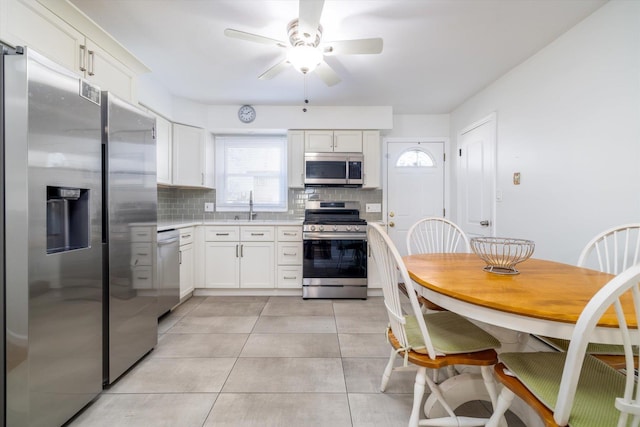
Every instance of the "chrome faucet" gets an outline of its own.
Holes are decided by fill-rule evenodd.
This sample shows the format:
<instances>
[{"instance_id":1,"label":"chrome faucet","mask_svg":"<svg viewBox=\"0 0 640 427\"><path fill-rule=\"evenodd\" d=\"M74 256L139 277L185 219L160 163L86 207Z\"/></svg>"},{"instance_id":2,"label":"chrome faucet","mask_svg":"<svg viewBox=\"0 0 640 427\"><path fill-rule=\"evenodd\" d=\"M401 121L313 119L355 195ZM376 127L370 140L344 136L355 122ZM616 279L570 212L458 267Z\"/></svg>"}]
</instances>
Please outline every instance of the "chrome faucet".
<instances>
[{"instance_id":1,"label":"chrome faucet","mask_svg":"<svg viewBox=\"0 0 640 427\"><path fill-rule=\"evenodd\" d=\"M249 200L249 221L250 221L254 220L257 214L253 212L253 191L250 191Z\"/></svg>"}]
</instances>

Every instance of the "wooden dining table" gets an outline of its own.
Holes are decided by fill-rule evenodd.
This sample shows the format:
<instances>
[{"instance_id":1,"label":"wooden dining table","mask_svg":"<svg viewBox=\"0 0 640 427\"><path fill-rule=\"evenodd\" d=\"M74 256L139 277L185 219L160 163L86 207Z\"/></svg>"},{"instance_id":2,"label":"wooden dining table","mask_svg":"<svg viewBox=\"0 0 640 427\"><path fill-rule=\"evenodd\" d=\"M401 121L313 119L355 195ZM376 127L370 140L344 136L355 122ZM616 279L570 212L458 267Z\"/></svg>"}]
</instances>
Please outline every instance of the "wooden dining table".
<instances>
[{"instance_id":1,"label":"wooden dining table","mask_svg":"<svg viewBox=\"0 0 640 427\"><path fill-rule=\"evenodd\" d=\"M484 271L485 263L477 255L470 253L457 253L451 254L437 253L413 255L402 257L410 276L419 286L417 290L427 299L449 310L473 319L497 326L526 333L569 339L584 307L600 288L612 279L613 275L594 270L552 261L531 258L517 265L518 274L498 274ZM616 317L612 308L600 320L592 340L604 343L618 343ZM633 305L630 297L622 301L626 312L633 313ZM638 327L631 322L630 327Z\"/></svg>"},{"instance_id":2,"label":"wooden dining table","mask_svg":"<svg viewBox=\"0 0 640 427\"><path fill-rule=\"evenodd\" d=\"M484 271L485 263L475 254L453 254L436 253L405 256L403 259L412 280L417 284L416 291L435 304L469 318L513 332L519 337L511 349L500 336L503 351L521 351L525 349L530 334L570 339L576 322L587 303L614 275L557 262L531 258L517 265L518 274L498 274ZM489 400L480 374L466 373L445 380L440 387L447 400L454 408L473 400ZM604 343L620 343L615 313L610 309L602 318L594 333L592 341ZM542 421L529 406L515 398L511 408L527 426L542 427ZM444 413L431 395L423 406L427 418L436 418ZM633 313L634 308L630 296L622 301L625 313ZM630 322L628 326L637 328L637 322Z\"/></svg>"}]
</instances>

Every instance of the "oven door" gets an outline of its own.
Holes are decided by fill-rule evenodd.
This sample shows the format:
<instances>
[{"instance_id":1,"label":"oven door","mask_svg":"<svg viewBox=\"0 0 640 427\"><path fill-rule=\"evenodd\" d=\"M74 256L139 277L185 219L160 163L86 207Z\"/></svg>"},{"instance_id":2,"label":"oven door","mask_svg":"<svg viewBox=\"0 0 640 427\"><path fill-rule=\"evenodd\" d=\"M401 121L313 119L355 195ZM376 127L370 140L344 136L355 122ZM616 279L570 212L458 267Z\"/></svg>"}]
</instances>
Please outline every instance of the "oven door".
<instances>
[{"instance_id":1,"label":"oven door","mask_svg":"<svg viewBox=\"0 0 640 427\"><path fill-rule=\"evenodd\" d=\"M367 270L367 245L366 234L342 233L310 233L303 233L304 258L303 263L303 295L306 287L334 287L338 288L363 287L364 293L366 299ZM357 296L350 296L354 298L362 298L362 293L358 292ZM329 292L333 295L324 297L337 297L334 292ZM343 289L347 294L350 289Z\"/></svg>"}]
</instances>

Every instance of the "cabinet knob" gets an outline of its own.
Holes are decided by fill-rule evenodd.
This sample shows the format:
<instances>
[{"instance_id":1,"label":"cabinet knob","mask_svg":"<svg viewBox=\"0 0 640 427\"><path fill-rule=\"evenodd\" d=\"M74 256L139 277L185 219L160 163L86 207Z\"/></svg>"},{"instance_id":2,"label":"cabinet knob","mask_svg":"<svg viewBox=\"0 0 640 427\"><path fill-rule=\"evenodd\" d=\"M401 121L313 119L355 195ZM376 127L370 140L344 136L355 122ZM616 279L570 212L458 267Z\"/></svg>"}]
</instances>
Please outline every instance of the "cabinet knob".
<instances>
[{"instance_id":1,"label":"cabinet knob","mask_svg":"<svg viewBox=\"0 0 640 427\"><path fill-rule=\"evenodd\" d=\"M395 225L396 224L392 221L390 222L389 223L389 227L394 227Z\"/></svg>"}]
</instances>

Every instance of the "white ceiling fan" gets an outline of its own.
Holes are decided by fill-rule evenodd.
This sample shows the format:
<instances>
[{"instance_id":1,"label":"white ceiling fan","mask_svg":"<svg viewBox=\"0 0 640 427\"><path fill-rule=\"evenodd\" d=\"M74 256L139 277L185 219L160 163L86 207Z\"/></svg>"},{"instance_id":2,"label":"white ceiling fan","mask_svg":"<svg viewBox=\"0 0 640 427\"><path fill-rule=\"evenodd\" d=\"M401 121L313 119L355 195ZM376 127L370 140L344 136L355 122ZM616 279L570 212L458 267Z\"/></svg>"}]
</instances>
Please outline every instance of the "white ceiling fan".
<instances>
[{"instance_id":1,"label":"white ceiling fan","mask_svg":"<svg viewBox=\"0 0 640 427\"><path fill-rule=\"evenodd\" d=\"M324 61L324 56L359 54L378 54L382 52L383 42L382 38L375 38L322 42L322 28L320 21L325 0L299 0L299 18L291 20L287 26L288 42L229 28L225 29L225 36L243 40L270 45L274 45L287 50L287 57L261 74L258 79L266 80L274 77L290 65L300 72L306 74L314 71L328 86L332 86L340 82L340 76Z\"/></svg>"}]
</instances>

